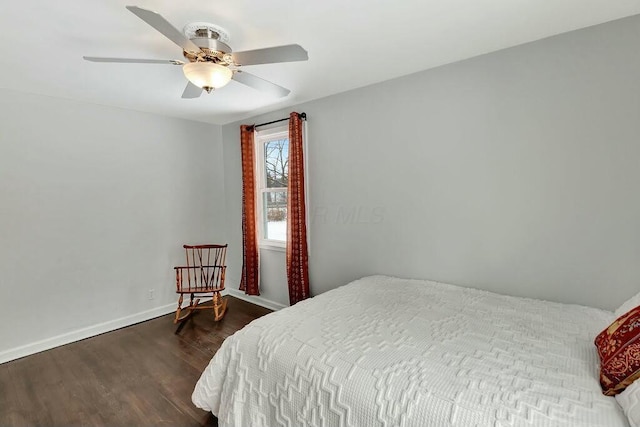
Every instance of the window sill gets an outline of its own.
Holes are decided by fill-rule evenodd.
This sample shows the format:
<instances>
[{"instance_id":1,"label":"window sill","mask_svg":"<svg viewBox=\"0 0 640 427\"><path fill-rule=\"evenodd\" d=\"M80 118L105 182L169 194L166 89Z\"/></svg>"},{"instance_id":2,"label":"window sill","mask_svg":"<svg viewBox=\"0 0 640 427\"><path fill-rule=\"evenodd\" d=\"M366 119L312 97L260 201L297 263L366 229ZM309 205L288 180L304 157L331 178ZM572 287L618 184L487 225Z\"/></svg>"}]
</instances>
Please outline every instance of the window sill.
<instances>
[{"instance_id":1,"label":"window sill","mask_svg":"<svg viewBox=\"0 0 640 427\"><path fill-rule=\"evenodd\" d=\"M281 252L286 252L286 246L284 245L278 245L265 243L261 243L260 245L259 243L259 249L263 249L272 251Z\"/></svg>"}]
</instances>

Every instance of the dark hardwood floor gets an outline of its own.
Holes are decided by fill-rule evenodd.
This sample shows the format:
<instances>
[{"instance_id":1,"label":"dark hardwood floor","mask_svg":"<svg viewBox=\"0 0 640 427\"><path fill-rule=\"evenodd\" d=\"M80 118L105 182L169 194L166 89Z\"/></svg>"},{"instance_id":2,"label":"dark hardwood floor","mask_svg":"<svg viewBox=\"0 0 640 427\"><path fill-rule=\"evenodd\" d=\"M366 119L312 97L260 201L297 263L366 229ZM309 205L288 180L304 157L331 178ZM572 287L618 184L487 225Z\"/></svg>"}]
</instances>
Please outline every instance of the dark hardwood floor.
<instances>
[{"instance_id":1,"label":"dark hardwood floor","mask_svg":"<svg viewBox=\"0 0 640 427\"><path fill-rule=\"evenodd\" d=\"M224 319L217 323L213 321L213 314L208 311L200 311L189 320L177 335L172 314L0 365L0 426L217 426L217 420L209 413L195 408L191 401L191 395L197 379L225 338L255 319L271 311L232 297L228 297L228 310Z\"/></svg>"}]
</instances>

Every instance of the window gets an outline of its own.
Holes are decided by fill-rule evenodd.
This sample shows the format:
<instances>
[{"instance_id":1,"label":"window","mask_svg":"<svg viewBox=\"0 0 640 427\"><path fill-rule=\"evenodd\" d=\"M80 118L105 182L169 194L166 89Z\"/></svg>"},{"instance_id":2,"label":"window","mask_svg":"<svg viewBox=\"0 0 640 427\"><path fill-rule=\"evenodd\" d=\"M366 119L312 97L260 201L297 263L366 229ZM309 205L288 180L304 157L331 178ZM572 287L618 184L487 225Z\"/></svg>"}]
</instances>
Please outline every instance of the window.
<instances>
[{"instance_id":1,"label":"window","mask_svg":"<svg viewBox=\"0 0 640 427\"><path fill-rule=\"evenodd\" d=\"M261 246L270 246L285 247L287 232L286 224L287 216L288 155L289 141L288 127L284 126L257 132L256 138L257 186L258 210L258 226Z\"/></svg>"}]
</instances>

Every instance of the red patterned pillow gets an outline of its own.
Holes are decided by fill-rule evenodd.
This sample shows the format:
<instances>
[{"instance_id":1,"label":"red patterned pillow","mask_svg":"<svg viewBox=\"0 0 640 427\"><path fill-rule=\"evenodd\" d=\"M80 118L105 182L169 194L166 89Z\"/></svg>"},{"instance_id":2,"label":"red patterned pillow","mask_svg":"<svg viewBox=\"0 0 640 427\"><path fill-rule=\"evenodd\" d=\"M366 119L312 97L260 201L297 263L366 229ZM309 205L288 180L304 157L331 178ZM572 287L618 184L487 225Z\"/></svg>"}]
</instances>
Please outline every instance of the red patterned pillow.
<instances>
[{"instance_id":1,"label":"red patterned pillow","mask_svg":"<svg viewBox=\"0 0 640 427\"><path fill-rule=\"evenodd\" d=\"M600 382L605 395L612 396L619 393L640 377L640 305L618 318L606 329L596 337L595 342L601 363L600 370Z\"/></svg>"}]
</instances>

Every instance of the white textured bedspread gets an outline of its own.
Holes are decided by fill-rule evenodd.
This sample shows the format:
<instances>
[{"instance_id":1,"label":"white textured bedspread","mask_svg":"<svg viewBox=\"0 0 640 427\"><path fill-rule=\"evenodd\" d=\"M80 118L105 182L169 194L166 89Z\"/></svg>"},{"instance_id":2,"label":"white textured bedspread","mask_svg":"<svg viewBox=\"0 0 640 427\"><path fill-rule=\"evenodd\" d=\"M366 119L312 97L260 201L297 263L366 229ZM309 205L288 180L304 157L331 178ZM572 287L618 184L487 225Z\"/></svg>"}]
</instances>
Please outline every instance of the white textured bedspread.
<instances>
[{"instance_id":1,"label":"white textured bedspread","mask_svg":"<svg viewBox=\"0 0 640 427\"><path fill-rule=\"evenodd\" d=\"M221 426L256 427L295 426L413 426L417 427L474 426L628 426L627 420L614 398L602 395L598 381L598 361L593 339L614 317L611 312L585 307L518 298L433 282L374 276L365 278L256 320L226 340L200 378L192 396L194 404L217 415Z\"/></svg>"}]
</instances>

